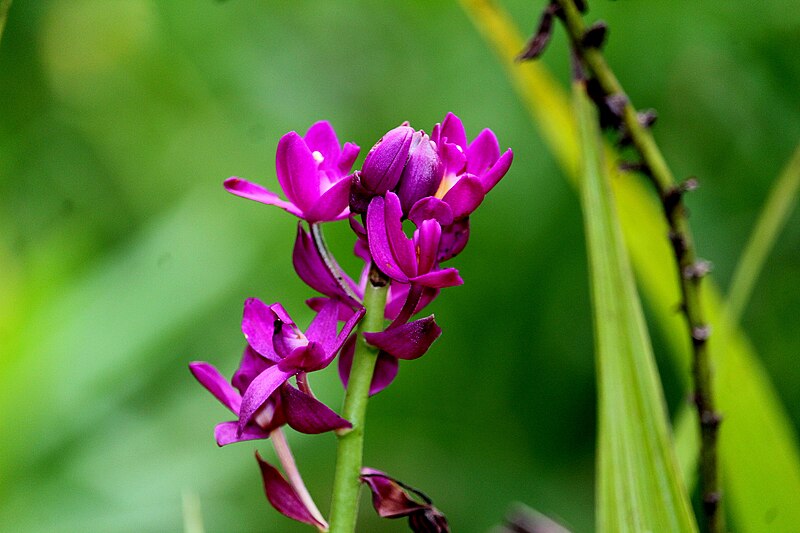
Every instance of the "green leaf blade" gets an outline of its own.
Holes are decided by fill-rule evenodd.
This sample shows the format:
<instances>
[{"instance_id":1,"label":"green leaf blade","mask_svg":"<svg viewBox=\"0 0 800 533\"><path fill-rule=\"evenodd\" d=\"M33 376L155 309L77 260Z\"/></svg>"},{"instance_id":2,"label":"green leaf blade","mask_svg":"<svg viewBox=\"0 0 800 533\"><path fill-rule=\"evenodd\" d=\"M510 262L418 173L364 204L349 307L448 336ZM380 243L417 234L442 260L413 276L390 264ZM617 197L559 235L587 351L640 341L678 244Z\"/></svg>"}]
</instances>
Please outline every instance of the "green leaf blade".
<instances>
[{"instance_id":1,"label":"green leaf blade","mask_svg":"<svg viewBox=\"0 0 800 533\"><path fill-rule=\"evenodd\" d=\"M598 479L598 530L612 532L670 531L679 532L698 530L681 480L672 448L664 400L651 346L606 173L606 168L602 158L603 146L593 109L580 84L576 84L576 105L583 158L583 179L581 187L593 299L599 396Z\"/></svg>"}]
</instances>

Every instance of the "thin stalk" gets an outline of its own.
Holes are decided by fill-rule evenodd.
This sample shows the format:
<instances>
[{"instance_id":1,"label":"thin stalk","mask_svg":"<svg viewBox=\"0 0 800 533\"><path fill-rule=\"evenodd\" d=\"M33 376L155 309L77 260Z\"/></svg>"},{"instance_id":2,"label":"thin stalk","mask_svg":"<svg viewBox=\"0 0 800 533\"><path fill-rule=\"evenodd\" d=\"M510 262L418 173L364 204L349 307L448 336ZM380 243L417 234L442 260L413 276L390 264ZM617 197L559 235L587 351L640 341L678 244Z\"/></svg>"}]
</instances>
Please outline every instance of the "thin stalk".
<instances>
[{"instance_id":1,"label":"thin stalk","mask_svg":"<svg viewBox=\"0 0 800 533\"><path fill-rule=\"evenodd\" d=\"M689 329L693 351L692 371L695 389L694 398L698 413L701 438L700 473L703 495L703 506L709 533L721 533L725 530L723 514L720 510L720 488L717 453L718 430L721 418L716 410L712 389L711 372L707 342L710 330L706 320L701 298L702 277L706 270L704 262L698 260L680 189L663 156L648 128L639 123L636 110L628 100L623 109L622 119L633 144L641 157L645 172L652 182L659 194L670 229L670 238L676 260L683 301L682 309ZM568 33L573 46L579 52L584 65L598 81L606 96L626 94L607 63L601 49L584 45L585 26L581 15L573 0L555 0L561 8L560 16Z\"/></svg>"},{"instance_id":2,"label":"thin stalk","mask_svg":"<svg viewBox=\"0 0 800 533\"><path fill-rule=\"evenodd\" d=\"M0 0L0 39L2 39L2 35L4 30L12 0Z\"/></svg>"},{"instance_id":3,"label":"thin stalk","mask_svg":"<svg viewBox=\"0 0 800 533\"><path fill-rule=\"evenodd\" d=\"M726 304L726 317L731 324L737 324L748 301L767 257L782 229L785 225L796 203L800 186L800 145L798 145L791 158L774 184L753 231L740 258L733 275Z\"/></svg>"},{"instance_id":4,"label":"thin stalk","mask_svg":"<svg viewBox=\"0 0 800 533\"><path fill-rule=\"evenodd\" d=\"M370 269L369 280L365 290L364 303L366 314L359 327L353 360L342 412L342 416L352 424L352 429L337 435L339 441L333 489L331 512L331 533L353 533L355 529L360 484L359 477L362 466L364 427L370 387L379 350L365 342L362 333L380 331L384 330L384 313L388 288L388 279L372 264Z\"/></svg>"},{"instance_id":5,"label":"thin stalk","mask_svg":"<svg viewBox=\"0 0 800 533\"><path fill-rule=\"evenodd\" d=\"M327 531L327 523L313 500L304 483L297 467L292 453L287 440L281 428L277 428L270 433L270 438L289 482L313 517L324 526L320 531Z\"/></svg>"}]
</instances>

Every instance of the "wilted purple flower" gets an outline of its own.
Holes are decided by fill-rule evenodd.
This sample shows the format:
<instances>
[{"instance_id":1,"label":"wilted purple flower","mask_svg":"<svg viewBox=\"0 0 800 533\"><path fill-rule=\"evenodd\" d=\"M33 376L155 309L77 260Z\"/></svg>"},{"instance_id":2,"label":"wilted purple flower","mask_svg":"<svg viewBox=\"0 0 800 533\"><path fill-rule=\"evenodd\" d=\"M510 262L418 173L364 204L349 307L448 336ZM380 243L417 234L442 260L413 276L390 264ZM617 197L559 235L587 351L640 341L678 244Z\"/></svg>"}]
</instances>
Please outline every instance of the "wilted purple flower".
<instances>
[{"instance_id":1,"label":"wilted purple flower","mask_svg":"<svg viewBox=\"0 0 800 533\"><path fill-rule=\"evenodd\" d=\"M485 128L473 141L468 143L462 121L452 113L448 113L442 123L434 126L430 137L436 144L444 163L444 175L434 196L442 200L451 207L453 218L458 219L466 217L479 206L485 196L507 172L513 159L513 154L510 149L501 155L497 138L491 130Z\"/></svg>"},{"instance_id":2,"label":"wilted purple flower","mask_svg":"<svg viewBox=\"0 0 800 533\"><path fill-rule=\"evenodd\" d=\"M375 510L381 517L392 519L408 517L410 529L416 533L449 533L450 529L446 518L437 508L432 505L432 501L423 493L406 485L378 470L365 467L361 471L360 480L368 486L372 493L372 500ZM414 494L418 500L409 495Z\"/></svg>"},{"instance_id":3,"label":"wilted purple flower","mask_svg":"<svg viewBox=\"0 0 800 533\"><path fill-rule=\"evenodd\" d=\"M346 323L337 336L338 302L332 301L323 307L311 323L305 334L301 332L280 304L267 305L255 298L246 300L242 329L251 347L262 356L275 364L266 368L254 378L242 396L237 433L241 435L259 410L290 377L306 372L316 371L326 367L334 358L364 313L363 308L356 312ZM303 408L298 401L284 407L298 407L302 419ZM314 413L308 413L310 419Z\"/></svg>"},{"instance_id":4,"label":"wilted purple flower","mask_svg":"<svg viewBox=\"0 0 800 533\"><path fill-rule=\"evenodd\" d=\"M377 268L390 278L397 281L427 287L440 288L464 284L455 268L439 269L437 260L442 233L441 224L435 219L423 219L411 240L406 236L402 227L402 210L398 196L390 192L384 197L374 197L370 203L366 219L366 226L369 249Z\"/></svg>"},{"instance_id":5,"label":"wilted purple flower","mask_svg":"<svg viewBox=\"0 0 800 533\"><path fill-rule=\"evenodd\" d=\"M267 462L256 451L256 458L258 462L266 495L272 506L282 514L290 518L316 527L322 531L327 531L327 525L321 516L315 517L318 512L313 512L297 491L281 474L278 470Z\"/></svg>"},{"instance_id":6,"label":"wilted purple flower","mask_svg":"<svg viewBox=\"0 0 800 533\"><path fill-rule=\"evenodd\" d=\"M327 121L320 121L311 126L303 138L295 132L289 132L281 138L278 144L276 158L276 169L278 181L288 200L284 201L274 193L258 185L237 177L228 178L223 185L227 190L236 195L263 203L277 206L311 223L338 220L347 217L351 180L348 175L360 149L355 144L347 143L341 148L334 130Z\"/></svg>"}]
</instances>

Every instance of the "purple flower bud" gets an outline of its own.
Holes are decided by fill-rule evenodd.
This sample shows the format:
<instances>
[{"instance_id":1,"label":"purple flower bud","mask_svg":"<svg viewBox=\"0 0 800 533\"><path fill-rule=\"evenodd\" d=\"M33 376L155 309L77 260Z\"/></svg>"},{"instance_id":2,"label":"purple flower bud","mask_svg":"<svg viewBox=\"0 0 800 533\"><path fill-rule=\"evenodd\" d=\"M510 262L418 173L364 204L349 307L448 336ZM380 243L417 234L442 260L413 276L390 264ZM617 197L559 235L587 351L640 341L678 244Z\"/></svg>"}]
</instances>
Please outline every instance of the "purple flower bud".
<instances>
[{"instance_id":1,"label":"purple flower bud","mask_svg":"<svg viewBox=\"0 0 800 533\"><path fill-rule=\"evenodd\" d=\"M437 189L444 173L444 165L438 154L435 146L428 135L419 131L414 133L409 152L409 158L401 176L397 190L397 194L400 200L403 212L408 214L415 202L425 197L433 195Z\"/></svg>"},{"instance_id":2,"label":"purple flower bud","mask_svg":"<svg viewBox=\"0 0 800 533\"><path fill-rule=\"evenodd\" d=\"M388 132L375 144L366 157L360 175L361 185L368 191L375 194L381 195L395 187L400 179L408 158L414 132L413 128L406 126L400 126Z\"/></svg>"}]
</instances>

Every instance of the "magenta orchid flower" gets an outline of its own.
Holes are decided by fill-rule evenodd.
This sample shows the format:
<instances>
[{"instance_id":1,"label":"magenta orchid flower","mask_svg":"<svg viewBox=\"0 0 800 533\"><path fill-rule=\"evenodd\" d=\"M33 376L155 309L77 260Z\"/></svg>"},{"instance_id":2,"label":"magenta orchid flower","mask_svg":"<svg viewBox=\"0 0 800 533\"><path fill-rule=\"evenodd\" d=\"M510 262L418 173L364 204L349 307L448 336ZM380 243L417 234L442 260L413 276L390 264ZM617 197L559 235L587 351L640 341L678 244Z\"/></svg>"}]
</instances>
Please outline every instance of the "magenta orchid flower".
<instances>
[{"instance_id":1,"label":"magenta orchid flower","mask_svg":"<svg viewBox=\"0 0 800 533\"><path fill-rule=\"evenodd\" d=\"M399 282L434 288L442 288L464 284L456 268L439 269L437 260L442 233L441 223L434 219L423 220L411 239L406 236L402 227L402 210L399 198L394 193L388 192L385 197L375 197L370 203L366 218L366 226L369 249L376 266L388 277Z\"/></svg>"},{"instance_id":2,"label":"magenta orchid flower","mask_svg":"<svg viewBox=\"0 0 800 533\"><path fill-rule=\"evenodd\" d=\"M267 439L272 431L285 424L302 433L315 434L350 427L350 423L339 416L328 407L314 398L310 393L299 390L285 381L262 404L239 431L239 420L219 423L215 429L215 438L219 446L247 440ZM243 398L253 381L263 373L278 364L272 356L275 353L257 342L258 349L249 344L245 350L240 365L229 384L214 366L204 362L193 362L188 366L197 380L225 406L240 418ZM252 313L259 311L257 301L248 300L245 306L245 317L242 324L246 335L253 334L254 329ZM330 314L331 309L326 309L324 314Z\"/></svg>"},{"instance_id":3,"label":"magenta orchid flower","mask_svg":"<svg viewBox=\"0 0 800 533\"><path fill-rule=\"evenodd\" d=\"M289 132L281 138L278 144L276 158L276 172L279 183L288 201L282 199L276 194L259 185L237 177L228 178L224 183L225 189L236 195L266 204L277 206L294 215L311 223L339 220L348 216L349 212L348 206L351 184L350 170L360 150L356 144L346 143L341 149L335 131L327 121L320 121L311 126L303 138L295 132Z\"/></svg>"},{"instance_id":4,"label":"magenta orchid flower","mask_svg":"<svg viewBox=\"0 0 800 533\"><path fill-rule=\"evenodd\" d=\"M278 303L268 306L256 298L246 300L242 328L249 344L256 352L274 364L268 366L253 379L242 396L236 436L241 436L262 407L272 399L277 390L283 391L282 386L293 376L322 369L329 365L364 314L364 309L359 309L346 323L337 335L338 305L334 300L324 306L313 320L303 335L283 307ZM307 411L298 401L286 403L284 409L297 407L301 415Z\"/></svg>"},{"instance_id":5,"label":"magenta orchid flower","mask_svg":"<svg viewBox=\"0 0 800 533\"><path fill-rule=\"evenodd\" d=\"M434 126L430 137L437 146L445 168L443 176L433 196L443 201L451 208L453 217L457 220L466 217L478 207L488 193L508 171L513 159L513 153L510 149L501 155L498 141L494 133L489 129L485 129L472 141L468 142L462 122L455 114L449 112L442 123Z\"/></svg>"}]
</instances>

